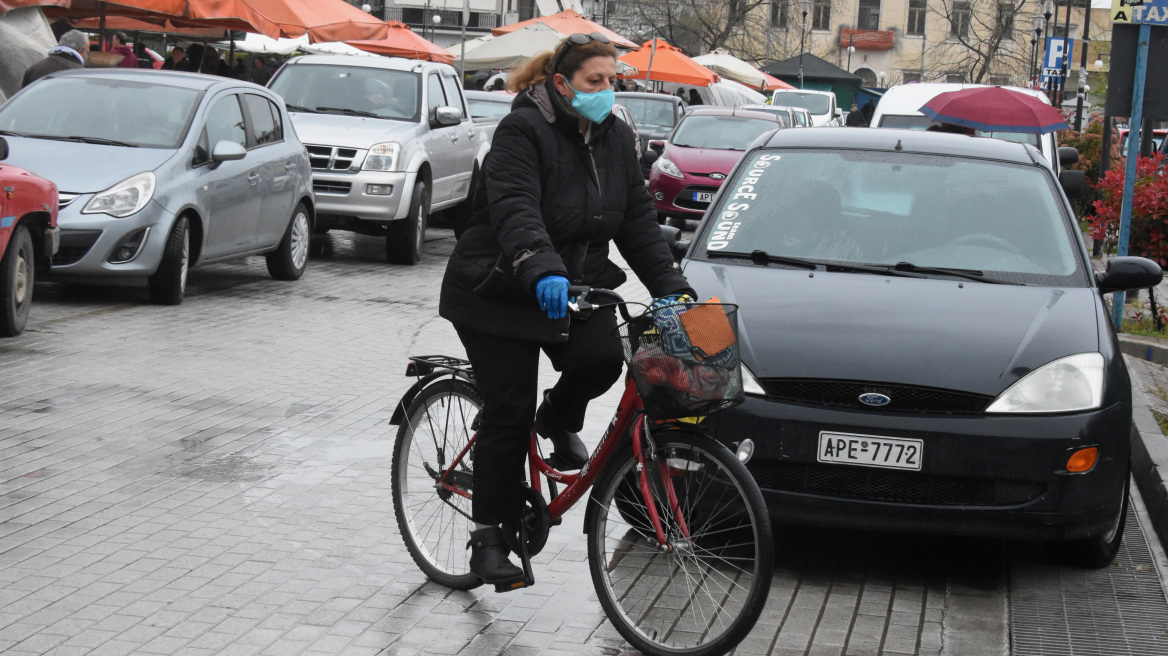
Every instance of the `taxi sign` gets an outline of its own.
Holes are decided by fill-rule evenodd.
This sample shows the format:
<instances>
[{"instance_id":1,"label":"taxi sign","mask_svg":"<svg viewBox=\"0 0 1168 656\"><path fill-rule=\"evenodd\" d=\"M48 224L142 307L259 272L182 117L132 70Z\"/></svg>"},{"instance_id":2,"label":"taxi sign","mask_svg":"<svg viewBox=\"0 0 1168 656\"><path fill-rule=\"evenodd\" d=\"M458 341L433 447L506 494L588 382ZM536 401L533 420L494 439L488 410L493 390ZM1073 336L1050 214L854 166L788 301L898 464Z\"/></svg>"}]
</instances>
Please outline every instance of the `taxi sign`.
<instances>
[{"instance_id":1,"label":"taxi sign","mask_svg":"<svg viewBox=\"0 0 1168 656\"><path fill-rule=\"evenodd\" d=\"M1168 0L1112 0L1111 17L1112 22L1138 24L1161 25L1168 25Z\"/></svg>"}]
</instances>

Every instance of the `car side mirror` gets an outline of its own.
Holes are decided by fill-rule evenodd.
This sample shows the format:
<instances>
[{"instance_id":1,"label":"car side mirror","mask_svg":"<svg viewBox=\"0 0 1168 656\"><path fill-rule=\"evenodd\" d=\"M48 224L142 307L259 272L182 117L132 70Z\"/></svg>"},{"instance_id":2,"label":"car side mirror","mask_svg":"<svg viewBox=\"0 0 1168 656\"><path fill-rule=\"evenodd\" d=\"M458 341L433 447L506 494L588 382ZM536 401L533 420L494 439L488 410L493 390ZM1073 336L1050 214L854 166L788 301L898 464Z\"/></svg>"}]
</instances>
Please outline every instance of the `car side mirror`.
<instances>
[{"instance_id":1,"label":"car side mirror","mask_svg":"<svg viewBox=\"0 0 1168 656\"><path fill-rule=\"evenodd\" d=\"M1087 185L1085 172L1076 170L1065 169L1059 172L1059 182L1065 193L1069 199L1077 199L1083 197L1086 191Z\"/></svg>"},{"instance_id":2,"label":"car side mirror","mask_svg":"<svg viewBox=\"0 0 1168 656\"><path fill-rule=\"evenodd\" d=\"M1062 146L1058 148L1058 155L1060 166L1065 167L1072 166L1078 162L1080 156L1078 151L1076 148L1069 146Z\"/></svg>"},{"instance_id":3,"label":"car side mirror","mask_svg":"<svg viewBox=\"0 0 1168 656\"><path fill-rule=\"evenodd\" d=\"M837 118L842 118L843 114L842 109L838 108L836 108L834 112L834 117Z\"/></svg>"},{"instance_id":4,"label":"car side mirror","mask_svg":"<svg viewBox=\"0 0 1168 656\"><path fill-rule=\"evenodd\" d=\"M650 140L648 143L648 148L652 151L656 151L658 154L665 149L665 140Z\"/></svg>"},{"instance_id":5,"label":"car side mirror","mask_svg":"<svg viewBox=\"0 0 1168 656\"><path fill-rule=\"evenodd\" d=\"M1146 258L1129 256L1111 258L1107 261L1106 270L1095 274L1096 283L1101 293L1105 294L1120 291L1124 291L1154 287L1162 281L1163 275L1161 267L1153 261Z\"/></svg>"},{"instance_id":6,"label":"car side mirror","mask_svg":"<svg viewBox=\"0 0 1168 656\"><path fill-rule=\"evenodd\" d=\"M681 233L679 228L667 225L661 225L660 228L664 239L670 251L675 262L680 262L681 257L678 254L678 248L679 244L678 239ZM680 254L684 255L685 250L683 249ZM689 246L687 241L686 246Z\"/></svg>"},{"instance_id":7,"label":"car side mirror","mask_svg":"<svg viewBox=\"0 0 1168 656\"><path fill-rule=\"evenodd\" d=\"M9 151L7 141L2 137L0 137L0 161L7 159Z\"/></svg>"},{"instance_id":8,"label":"car side mirror","mask_svg":"<svg viewBox=\"0 0 1168 656\"><path fill-rule=\"evenodd\" d=\"M651 165L660 158L660 153L652 150L649 150L642 155L642 162L647 165Z\"/></svg>"},{"instance_id":9,"label":"car side mirror","mask_svg":"<svg viewBox=\"0 0 1168 656\"><path fill-rule=\"evenodd\" d=\"M454 107L448 106L438 107L435 111L435 121L440 125L445 126L456 125L460 123L462 119L462 115L460 110Z\"/></svg>"},{"instance_id":10,"label":"car side mirror","mask_svg":"<svg viewBox=\"0 0 1168 656\"><path fill-rule=\"evenodd\" d=\"M238 143L225 140L221 140L216 143L212 150L211 159L216 164L228 161L242 160L246 155L246 149Z\"/></svg>"}]
</instances>

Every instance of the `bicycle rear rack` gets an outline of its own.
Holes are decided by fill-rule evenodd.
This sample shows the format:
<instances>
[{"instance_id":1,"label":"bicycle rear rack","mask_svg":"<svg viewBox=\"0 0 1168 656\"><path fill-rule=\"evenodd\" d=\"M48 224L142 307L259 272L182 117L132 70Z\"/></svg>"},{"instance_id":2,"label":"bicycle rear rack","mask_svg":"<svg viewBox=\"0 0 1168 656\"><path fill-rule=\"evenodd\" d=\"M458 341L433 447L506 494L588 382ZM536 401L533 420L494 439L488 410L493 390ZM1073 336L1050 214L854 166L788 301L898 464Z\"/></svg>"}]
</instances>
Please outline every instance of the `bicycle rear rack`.
<instances>
[{"instance_id":1,"label":"bicycle rear rack","mask_svg":"<svg viewBox=\"0 0 1168 656\"><path fill-rule=\"evenodd\" d=\"M473 370L469 361L451 356L437 355L409 356L410 361L407 367L406 375L420 377L429 375L437 370L442 369L463 373L473 377Z\"/></svg>"}]
</instances>

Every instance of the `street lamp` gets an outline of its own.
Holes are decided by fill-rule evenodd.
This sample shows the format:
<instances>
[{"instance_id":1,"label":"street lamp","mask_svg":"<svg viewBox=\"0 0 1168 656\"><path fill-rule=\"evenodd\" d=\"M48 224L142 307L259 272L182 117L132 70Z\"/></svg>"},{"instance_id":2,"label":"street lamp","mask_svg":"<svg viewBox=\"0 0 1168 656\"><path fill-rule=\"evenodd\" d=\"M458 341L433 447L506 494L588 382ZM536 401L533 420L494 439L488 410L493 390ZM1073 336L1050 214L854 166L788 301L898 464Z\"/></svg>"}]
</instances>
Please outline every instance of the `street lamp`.
<instances>
[{"instance_id":1,"label":"street lamp","mask_svg":"<svg viewBox=\"0 0 1168 656\"><path fill-rule=\"evenodd\" d=\"M848 72L851 73L851 55L855 52L854 41L854 37L852 33L849 33L849 45L847 49L848 51Z\"/></svg>"},{"instance_id":2,"label":"street lamp","mask_svg":"<svg viewBox=\"0 0 1168 656\"><path fill-rule=\"evenodd\" d=\"M1031 39L1032 49L1030 66L1028 70L1028 74L1030 81L1032 87L1035 76L1035 66L1037 62L1038 44L1041 40L1043 29L1043 19L1036 15L1033 20L1033 35Z\"/></svg>"},{"instance_id":3,"label":"street lamp","mask_svg":"<svg viewBox=\"0 0 1168 656\"><path fill-rule=\"evenodd\" d=\"M803 56L805 44L806 26L806 19L811 7L811 0L799 0L799 4L801 9L802 19L801 37L799 61L799 75L800 89L804 88L803 67Z\"/></svg>"},{"instance_id":4,"label":"street lamp","mask_svg":"<svg viewBox=\"0 0 1168 656\"><path fill-rule=\"evenodd\" d=\"M442 22L442 18L439 14L435 13L432 18L430 38L431 42L435 37L435 30L438 25Z\"/></svg>"},{"instance_id":5,"label":"street lamp","mask_svg":"<svg viewBox=\"0 0 1168 656\"><path fill-rule=\"evenodd\" d=\"M877 75L878 76L880 88L884 88L884 81L887 75L886 71L880 70Z\"/></svg>"}]
</instances>

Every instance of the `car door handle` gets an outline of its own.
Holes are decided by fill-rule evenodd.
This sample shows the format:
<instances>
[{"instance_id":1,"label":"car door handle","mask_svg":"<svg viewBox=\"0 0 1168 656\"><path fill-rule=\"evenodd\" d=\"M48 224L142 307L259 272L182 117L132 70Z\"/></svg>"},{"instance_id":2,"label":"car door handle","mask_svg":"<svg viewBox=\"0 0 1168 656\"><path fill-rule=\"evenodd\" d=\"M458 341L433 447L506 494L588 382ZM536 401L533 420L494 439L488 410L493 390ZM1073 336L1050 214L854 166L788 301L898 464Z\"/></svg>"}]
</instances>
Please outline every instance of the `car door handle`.
<instances>
[{"instance_id":1,"label":"car door handle","mask_svg":"<svg viewBox=\"0 0 1168 656\"><path fill-rule=\"evenodd\" d=\"M252 172L248 177L249 183L253 185L257 184L261 176L256 172Z\"/></svg>"},{"instance_id":2,"label":"car door handle","mask_svg":"<svg viewBox=\"0 0 1168 656\"><path fill-rule=\"evenodd\" d=\"M296 170L296 166L294 163L290 163L285 165L285 167L286 171L293 172Z\"/></svg>"}]
</instances>

